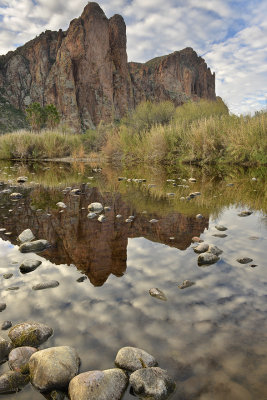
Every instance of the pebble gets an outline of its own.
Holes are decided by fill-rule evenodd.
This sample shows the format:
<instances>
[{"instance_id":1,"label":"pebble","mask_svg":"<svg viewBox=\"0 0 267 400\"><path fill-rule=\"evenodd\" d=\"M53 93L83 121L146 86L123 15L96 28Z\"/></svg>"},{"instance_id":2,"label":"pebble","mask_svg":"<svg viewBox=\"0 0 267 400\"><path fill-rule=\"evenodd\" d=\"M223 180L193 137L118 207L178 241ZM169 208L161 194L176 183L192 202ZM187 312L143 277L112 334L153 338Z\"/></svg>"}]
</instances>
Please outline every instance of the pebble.
<instances>
[{"instance_id":1,"label":"pebble","mask_svg":"<svg viewBox=\"0 0 267 400\"><path fill-rule=\"evenodd\" d=\"M178 288L182 289L190 287L194 285L196 283L189 280L185 280L181 283L183 284L178 285Z\"/></svg>"},{"instance_id":2,"label":"pebble","mask_svg":"<svg viewBox=\"0 0 267 400\"><path fill-rule=\"evenodd\" d=\"M67 208L66 204L63 202L59 202L55 204L60 208Z\"/></svg>"},{"instance_id":3,"label":"pebble","mask_svg":"<svg viewBox=\"0 0 267 400\"><path fill-rule=\"evenodd\" d=\"M1 312L6 309L6 304L4 303L0 303L0 312Z\"/></svg>"},{"instance_id":4,"label":"pebble","mask_svg":"<svg viewBox=\"0 0 267 400\"><path fill-rule=\"evenodd\" d=\"M196 217L198 219L202 219L203 217L201 214L197 214Z\"/></svg>"},{"instance_id":5,"label":"pebble","mask_svg":"<svg viewBox=\"0 0 267 400\"><path fill-rule=\"evenodd\" d=\"M197 253L203 253L209 250L209 244L204 242L201 243L197 246L192 249Z\"/></svg>"},{"instance_id":6,"label":"pebble","mask_svg":"<svg viewBox=\"0 0 267 400\"><path fill-rule=\"evenodd\" d=\"M5 279L9 279L14 275L11 273L6 273L8 274L3 274L3 278Z\"/></svg>"},{"instance_id":7,"label":"pebble","mask_svg":"<svg viewBox=\"0 0 267 400\"><path fill-rule=\"evenodd\" d=\"M152 224L156 223L159 221L156 219L151 219L149 222Z\"/></svg>"},{"instance_id":8,"label":"pebble","mask_svg":"<svg viewBox=\"0 0 267 400\"><path fill-rule=\"evenodd\" d=\"M164 292L157 288L153 288L149 290L149 294L153 297L155 297L161 300L166 301L167 299L164 293Z\"/></svg>"},{"instance_id":9,"label":"pebble","mask_svg":"<svg viewBox=\"0 0 267 400\"><path fill-rule=\"evenodd\" d=\"M102 214L98 217L98 221L102 223L103 222L106 220L106 216L103 214Z\"/></svg>"},{"instance_id":10,"label":"pebble","mask_svg":"<svg viewBox=\"0 0 267 400\"><path fill-rule=\"evenodd\" d=\"M198 237L193 237L192 240L193 243L201 243L204 241Z\"/></svg>"},{"instance_id":11,"label":"pebble","mask_svg":"<svg viewBox=\"0 0 267 400\"><path fill-rule=\"evenodd\" d=\"M245 217L250 215L254 212L250 211L241 211L238 215L238 216L243 217Z\"/></svg>"},{"instance_id":12,"label":"pebble","mask_svg":"<svg viewBox=\"0 0 267 400\"><path fill-rule=\"evenodd\" d=\"M228 228L222 225L215 225L215 228L220 231L226 231Z\"/></svg>"},{"instance_id":13,"label":"pebble","mask_svg":"<svg viewBox=\"0 0 267 400\"><path fill-rule=\"evenodd\" d=\"M214 234L211 236L222 238L224 238L228 236L227 234Z\"/></svg>"}]
</instances>

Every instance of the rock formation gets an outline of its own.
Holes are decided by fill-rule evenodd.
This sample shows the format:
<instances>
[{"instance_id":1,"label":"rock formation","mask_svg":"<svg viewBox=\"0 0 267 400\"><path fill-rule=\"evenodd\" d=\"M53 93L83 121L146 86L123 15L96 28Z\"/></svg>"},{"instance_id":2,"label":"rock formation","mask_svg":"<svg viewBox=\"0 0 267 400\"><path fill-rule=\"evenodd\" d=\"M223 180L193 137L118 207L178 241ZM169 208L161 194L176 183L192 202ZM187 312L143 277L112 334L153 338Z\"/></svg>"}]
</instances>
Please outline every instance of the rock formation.
<instances>
[{"instance_id":1,"label":"rock formation","mask_svg":"<svg viewBox=\"0 0 267 400\"><path fill-rule=\"evenodd\" d=\"M62 115L62 121L78 131L93 127L101 121L107 122L115 118L121 118L128 110L133 108L143 100L172 100L177 106L189 99L195 100L201 98L215 100L215 76L210 70L202 58L197 56L196 52L190 47L166 56L156 58L144 64L138 63L127 63L126 40L126 28L123 18L119 15L115 15L109 20L97 3L89 2L85 8L80 18L74 19L65 33L61 29L57 32L47 31L23 46L0 57L0 90L3 96L15 107L20 110L24 110L31 102L38 102L43 105L51 103L55 104Z\"/></svg>"}]
</instances>

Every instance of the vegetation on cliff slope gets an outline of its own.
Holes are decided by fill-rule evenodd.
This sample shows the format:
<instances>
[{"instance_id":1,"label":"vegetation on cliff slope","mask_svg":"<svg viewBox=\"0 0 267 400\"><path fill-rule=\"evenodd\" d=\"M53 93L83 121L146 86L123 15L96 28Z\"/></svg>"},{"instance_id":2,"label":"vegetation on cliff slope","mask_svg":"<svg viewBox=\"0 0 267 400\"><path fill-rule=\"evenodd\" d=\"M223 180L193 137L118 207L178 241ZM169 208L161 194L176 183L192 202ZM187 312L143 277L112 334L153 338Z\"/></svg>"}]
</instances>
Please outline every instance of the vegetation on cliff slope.
<instances>
[{"instance_id":1,"label":"vegetation on cliff slope","mask_svg":"<svg viewBox=\"0 0 267 400\"><path fill-rule=\"evenodd\" d=\"M24 131L16 133L7 134L0 137L0 158L5 159L14 158L31 159L73 156L80 158L93 152L97 152L114 162L169 163L176 163L180 161L202 163L222 162L231 163L249 163L262 164L267 163L267 111L258 112L253 116L242 116L230 115L226 106L219 97L216 102L202 100L198 102L187 103L182 106L175 108L173 103L167 101L159 103L144 102L120 121L108 125L100 124L96 130L91 130L82 135L74 135L63 133L58 129L42 131L38 133Z\"/></svg>"}]
</instances>

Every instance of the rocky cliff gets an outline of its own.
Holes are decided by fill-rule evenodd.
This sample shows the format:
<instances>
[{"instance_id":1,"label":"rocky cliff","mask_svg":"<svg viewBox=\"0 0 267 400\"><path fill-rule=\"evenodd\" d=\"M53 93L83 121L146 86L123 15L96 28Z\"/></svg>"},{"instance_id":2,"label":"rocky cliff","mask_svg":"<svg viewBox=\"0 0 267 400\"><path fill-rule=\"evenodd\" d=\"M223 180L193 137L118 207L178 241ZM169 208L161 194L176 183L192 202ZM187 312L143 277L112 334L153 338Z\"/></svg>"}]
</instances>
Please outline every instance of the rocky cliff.
<instances>
[{"instance_id":1,"label":"rocky cliff","mask_svg":"<svg viewBox=\"0 0 267 400\"><path fill-rule=\"evenodd\" d=\"M17 109L23 110L32 102L38 102L43 105L51 103L55 104L62 115L62 121L78 131L93 127L101 121L108 122L114 118L119 119L129 110L133 108L143 100L172 100L177 106L189 99L195 100L201 98L215 100L215 76L210 70L202 58L197 56L196 52L190 48L175 52L167 56L159 57L143 64L139 63L127 63L126 40L126 27L123 19L119 14L108 19L98 4L89 2L85 8L80 18L74 19L65 33L61 30L57 32L47 31L14 51L0 57L0 89L4 97Z\"/></svg>"}]
</instances>

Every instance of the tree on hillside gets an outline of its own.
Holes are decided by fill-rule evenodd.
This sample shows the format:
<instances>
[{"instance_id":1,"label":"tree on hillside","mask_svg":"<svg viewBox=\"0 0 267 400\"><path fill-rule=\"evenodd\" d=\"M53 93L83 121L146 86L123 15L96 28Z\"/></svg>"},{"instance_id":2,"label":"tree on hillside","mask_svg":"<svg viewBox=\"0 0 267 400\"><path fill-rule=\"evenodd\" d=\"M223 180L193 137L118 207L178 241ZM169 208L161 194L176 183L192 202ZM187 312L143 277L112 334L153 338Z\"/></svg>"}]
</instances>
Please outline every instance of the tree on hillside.
<instances>
[{"instance_id":1,"label":"tree on hillside","mask_svg":"<svg viewBox=\"0 0 267 400\"><path fill-rule=\"evenodd\" d=\"M51 104L47 105L43 107L37 102L33 102L35 103L30 104L26 110L26 113L27 119L33 131L40 131L42 127L46 126L50 129L54 128L58 125L60 121L60 117L59 113L56 108L55 105Z\"/></svg>"},{"instance_id":2,"label":"tree on hillside","mask_svg":"<svg viewBox=\"0 0 267 400\"><path fill-rule=\"evenodd\" d=\"M27 107L26 112L26 117L31 127L34 131L40 131L40 130L43 125L45 121L45 115L44 110L38 102L34 102Z\"/></svg>"},{"instance_id":3,"label":"tree on hillside","mask_svg":"<svg viewBox=\"0 0 267 400\"><path fill-rule=\"evenodd\" d=\"M60 121L60 117L59 113L57 109L54 104L49 104L44 107L45 119L46 127L50 129L54 129L59 123Z\"/></svg>"}]
</instances>

